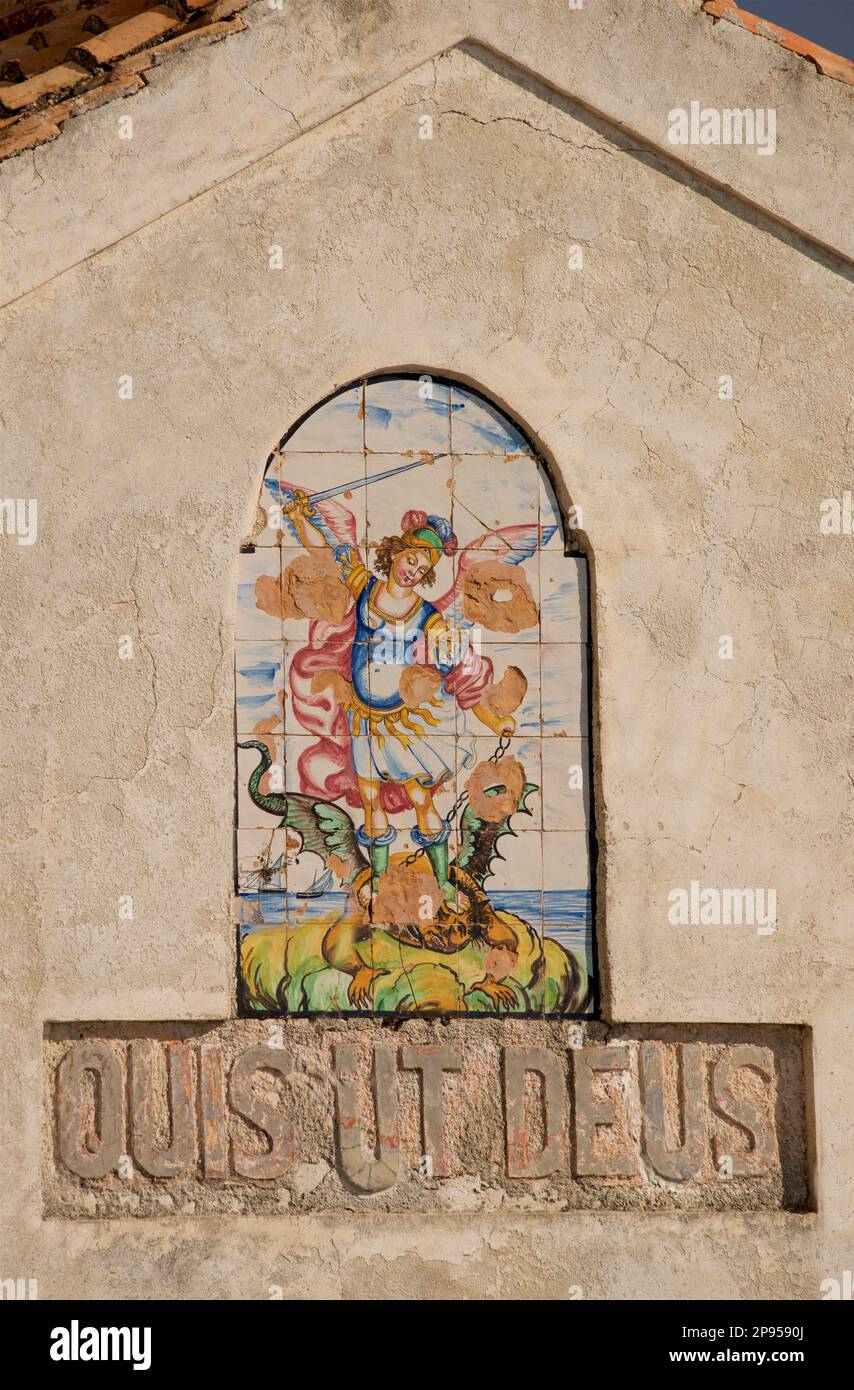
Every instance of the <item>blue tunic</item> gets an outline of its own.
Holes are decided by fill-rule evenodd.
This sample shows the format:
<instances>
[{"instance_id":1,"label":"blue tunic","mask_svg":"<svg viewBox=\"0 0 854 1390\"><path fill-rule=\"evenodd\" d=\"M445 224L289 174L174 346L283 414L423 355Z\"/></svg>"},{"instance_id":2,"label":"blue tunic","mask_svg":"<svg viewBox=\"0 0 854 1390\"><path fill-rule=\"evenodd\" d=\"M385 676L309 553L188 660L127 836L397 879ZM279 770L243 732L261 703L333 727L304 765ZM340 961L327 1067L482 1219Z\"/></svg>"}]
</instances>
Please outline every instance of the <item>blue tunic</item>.
<instances>
[{"instance_id":1,"label":"blue tunic","mask_svg":"<svg viewBox=\"0 0 854 1390\"><path fill-rule=\"evenodd\" d=\"M437 608L418 595L406 617L390 618L380 612L375 601L379 582L376 576L369 576L357 600L352 665L353 684L360 701L377 711L388 712L401 708L400 679L403 669L417 660L424 660L423 652L416 653L416 645L430 619L440 617ZM453 664L434 652L432 662L444 676L452 669Z\"/></svg>"},{"instance_id":2,"label":"blue tunic","mask_svg":"<svg viewBox=\"0 0 854 1390\"><path fill-rule=\"evenodd\" d=\"M356 774L363 780L405 782L416 779L422 786L435 786L456 776L455 703L441 686L433 701L424 701L425 716L406 707L399 692L403 671L414 662L432 664L444 677L453 667L454 661L428 640L416 647L421 637L429 638L428 623L440 632L446 627L437 609L420 595L414 595L412 607L405 615L394 619L381 612L377 603L382 587L378 577L368 574L352 547L337 547L334 553L341 575L356 600L356 621L351 660L352 682L356 699L347 711Z\"/></svg>"}]
</instances>

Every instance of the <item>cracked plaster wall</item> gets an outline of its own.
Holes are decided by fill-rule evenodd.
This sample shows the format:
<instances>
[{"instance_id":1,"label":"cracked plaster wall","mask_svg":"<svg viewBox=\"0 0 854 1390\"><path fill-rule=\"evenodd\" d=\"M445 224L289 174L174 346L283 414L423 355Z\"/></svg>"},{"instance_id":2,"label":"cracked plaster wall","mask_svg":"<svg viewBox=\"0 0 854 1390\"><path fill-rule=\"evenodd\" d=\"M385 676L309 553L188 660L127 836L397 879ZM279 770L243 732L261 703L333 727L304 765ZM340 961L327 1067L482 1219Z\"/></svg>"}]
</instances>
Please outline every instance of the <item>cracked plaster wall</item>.
<instances>
[{"instance_id":1,"label":"cracked plaster wall","mask_svg":"<svg viewBox=\"0 0 854 1390\"><path fill-rule=\"evenodd\" d=\"M5 932L2 992L4 1260L40 1280L42 1295L260 1297L276 1282L291 1296L562 1296L570 1283L592 1296L817 1297L820 1280L849 1265L854 1238L850 1079L854 990L850 955L851 779L845 768L850 695L851 538L819 535L819 501L850 486L842 451L851 412L845 341L849 286L842 266L725 197L708 197L680 171L502 61L469 47L429 62L230 179L51 280L4 311L4 493L39 498L39 543L24 548L2 538L7 644L3 661ZM535 1215L167 1219L136 1226L42 1221L39 1180L42 1020L214 1018L233 1014L231 641L237 544L248 528L265 456L287 425L340 382L394 366L434 369L485 388L526 427L551 459L566 503L580 504L592 557L599 735L600 942L607 1016L624 1021L806 1022L814 1029L818 1215ZM667 923L667 891L691 881L775 886L779 929L767 938L734 928L674 928ZM119 215L124 188L105 186L102 215ZM119 921L116 902L133 893L135 921ZM417 140L419 115L434 116L434 140ZM583 271L567 270L567 245L583 247ZM735 660L718 660L719 635L733 635ZM718 399L719 374L733 376L735 401ZM134 400L118 399L119 374L134 376ZM117 660L124 633L137 643L134 661ZM284 270L267 269L272 243L284 247Z\"/></svg>"},{"instance_id":2,"label":"cracked plaster wall","mask_svg":"<svg viewBox=\"0 0 854 1390\"><path fill-rule=\"evenodd\" d=\"M145 74L143 91L68 122L60 143L49 144L4 163L0 172L0 214L5 228L0 256L0 291L4 303L119 239L388 85L466 38L478 41L660 148L667 148L667 112L695 98L715 107L775 107L779 112L779 145L774 159L733 157L733 150L709 145L678 149L686 164L825 244L854 256L848 198L853 152L850 87L821 77L812 64L731 25L700 13L700 0L624 0L570 10L565 0L531 0L520 6L501 0L445 0L436 7L409 0L290 0L277 12L261 0L242 13L248 30L198 53L179 55ZM119 116L133 114L137 132L133 140L117 139ZM103 199L102 190L119 180L116 198Z\"/></svg>"}]
</instances>

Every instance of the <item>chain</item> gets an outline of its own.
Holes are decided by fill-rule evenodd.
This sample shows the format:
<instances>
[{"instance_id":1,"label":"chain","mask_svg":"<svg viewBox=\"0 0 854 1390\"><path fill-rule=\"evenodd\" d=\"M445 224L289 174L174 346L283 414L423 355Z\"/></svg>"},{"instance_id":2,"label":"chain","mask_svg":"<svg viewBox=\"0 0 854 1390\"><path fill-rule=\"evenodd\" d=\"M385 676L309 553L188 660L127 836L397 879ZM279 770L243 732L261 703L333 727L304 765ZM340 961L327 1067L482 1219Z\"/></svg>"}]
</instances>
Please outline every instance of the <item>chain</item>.
<instances>
[{"instance_id":1,"label":"chain","mask_svg":"<svg viewBox=\"0 0 854 1390\"><path fill-rule=\"evenodd\" d=\"M262 884L271 880L276 870L269 862L269 857L272 850L273 835L271 831L270 841L261 856L262 862L256 875ZM497 764L512 745L510 735L502 734L493 752L486 761ZM467 790L463 790L456 800L444 819L452 821L468 800L469 795ZM411 853L401 862L401 867L409 867L427 852L427 846L421 846Z\"/></svg>"},{"instance_id":2,"label":"chain","mask_svg":"<svg viewBox=\"0 0 854 1390\"><path fill-rule=\"evenodd\" d=\"M256 875L262 884L269 883L276 872L275 866L270 864L269 858L272 851L273 831L269 840L260 857L262 861ZM498 763L511 746L511 736L502 733L494 750L487 760L487 763ZM444 819L452 821L469 799L468 791L464 789L457 798ZM420 846L401 861L401 867L409 867L427 852L427 846Z\"/></svg>"},{"instance_id":3,"label":"chain","mask_svg":"<svg viewBox=\"0 0 854 1390\"><path fill-rule=\"evenodd\" d=\"M494 751L486 761L497 764L508 750L511 745L511 737L502 733ZM462 791L444 819L452 821L468 800L469 795L467 790ZM401 863L401 867L407 867L414 863L427 852L427 846L421 846L407 856Z\"/></svg>"}]
</instances>

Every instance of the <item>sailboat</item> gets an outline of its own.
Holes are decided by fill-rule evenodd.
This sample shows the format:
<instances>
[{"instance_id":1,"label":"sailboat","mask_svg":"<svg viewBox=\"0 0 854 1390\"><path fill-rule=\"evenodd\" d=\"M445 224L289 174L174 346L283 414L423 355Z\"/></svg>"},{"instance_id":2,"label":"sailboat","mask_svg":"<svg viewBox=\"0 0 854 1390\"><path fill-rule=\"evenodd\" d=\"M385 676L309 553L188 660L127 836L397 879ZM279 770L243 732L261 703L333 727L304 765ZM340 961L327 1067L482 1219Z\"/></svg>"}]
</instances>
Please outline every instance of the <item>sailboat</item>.
<instances>
[{"instance_id":1,"label":"sailboat","mask_svg":"<svg viewBox=\"0 0 854 1390\"><path fill-rule=\"evenodd\" d=\"M318 878L316 875L310 886L294 895L300 899L311 899L321 897L332 887L334 880L332 869L328 867Z\"/></svg>"}]
</instances>

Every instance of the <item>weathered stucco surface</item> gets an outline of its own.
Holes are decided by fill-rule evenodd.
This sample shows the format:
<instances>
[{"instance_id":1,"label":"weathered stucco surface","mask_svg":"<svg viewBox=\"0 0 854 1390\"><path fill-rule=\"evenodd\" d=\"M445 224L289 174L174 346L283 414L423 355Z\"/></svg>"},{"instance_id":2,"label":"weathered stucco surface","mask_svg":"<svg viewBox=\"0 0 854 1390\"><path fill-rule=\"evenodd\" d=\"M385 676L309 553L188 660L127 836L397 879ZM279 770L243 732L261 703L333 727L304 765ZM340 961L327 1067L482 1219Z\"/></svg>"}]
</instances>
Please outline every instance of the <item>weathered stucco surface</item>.
<instances>
[{"instance_id":1,"label":"weathered stucco surface","mask_svg":"<svg viewBox=\"0 0 854 1390\"><path fill-rule=\"evenodd\" d=\"M712 145L683 147L678 152L686 164L829 246L854 254L846 197L853 149L849 91L840 83L821 79L812 64L735 27L700 13L700 0L633 0L618 7L588 3L576 11L564 0L531 0L523 6L500 0L447 0L431 7L412 0L352 4L352 0L289 0L277 11L262 0L243 13L249 29L202 52L177 56L145 75L146 89L67 124L60 144L46 145L11 162L0 185L0 204L4 211L4 302L155 218L400 79L466 39L477 41L657 147L667 148L667 112L696 98L711 106L779 107L787 115L775 158L733 158L733 150ZM116 140L119 115L134 114L140 139ZM105 200L101 190L119 179L122 195Z\"/></svg>"},{"instance_id":2,"label":"weathered stucco surface","mask_svg":"<svg viewBox=\"0 0 854 1390\"><path fill-rule=\"evenodd\" d=\"M488 13L429 22L392 4L367 6L357 40L340 4L288 23L290 66L262 99L239 67L239 44L276 67L276 14L227 44L179 60L136 103L197 102L178 159L165 116L119 156L110 106L77 121L47 150L11 162L9 265L19 297L3 314L3 496L39 499L37 544L2 537L7 645L3 661L5 943L2 970L2 1277L37 1276L42 1297L267 1297L275 1284L289 1297L565 1297L573 1284L588 1297L819 1297L819 1281L851 1266L854 1232L852 1060L850 685L853 537L819 533L820 503L852 486L843 451L850 420L850 287L845 264L639 146L523 69L557 80L568 52L563 4L488 20L518 67L469 44L438 54ZM600 931L604 1017L620 1022L807 1023L813 1035L815 1214L618 1212L204 1216L96 1223L42 1218L42 1030L45 1020L200 1020L233 1016L231 649L236 562L271 442L336 384L393 367L442 372L483 388L528 430L551 463L566 504L580 506L592 565ZM691 100L777 107L789 146L766 160L746 150L704 151L717 175L826 241L842 240L839 119L851 92L774 47L701 17L684 0L623 6L574 54L564 84L630 129L663 127L667 109ZM669 925L667 894L694 881L775 888L777 930ZM673 91L660 74L663 13L671 22ZM279 80L303 90L299 140ZM433 116L433 140L418 139L420 116ZM119 897L131 894L134 921L119 918ZM283 270L268 269L270 246L283 247ZM134 637L134 660L117 657L123 635ZM133 376L133 400L118 398L121 375ZM720 376L732 377L734 400L718 398ZM732 636L733 660L720 660L720 636ZM583 269L568 268L571 246L583 248Z\"/></svg>"}]
</instances>

